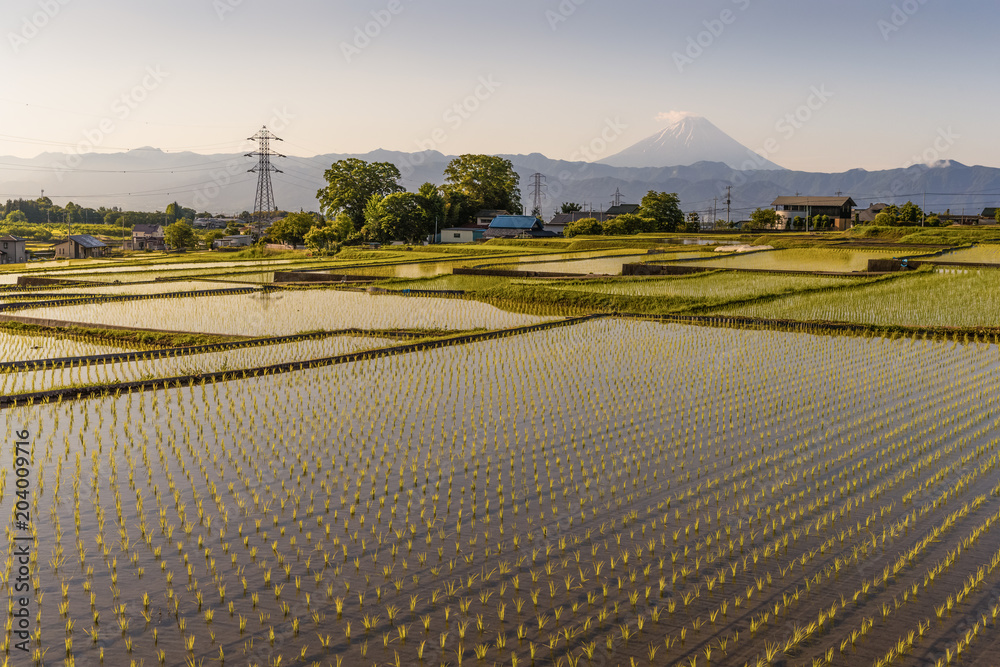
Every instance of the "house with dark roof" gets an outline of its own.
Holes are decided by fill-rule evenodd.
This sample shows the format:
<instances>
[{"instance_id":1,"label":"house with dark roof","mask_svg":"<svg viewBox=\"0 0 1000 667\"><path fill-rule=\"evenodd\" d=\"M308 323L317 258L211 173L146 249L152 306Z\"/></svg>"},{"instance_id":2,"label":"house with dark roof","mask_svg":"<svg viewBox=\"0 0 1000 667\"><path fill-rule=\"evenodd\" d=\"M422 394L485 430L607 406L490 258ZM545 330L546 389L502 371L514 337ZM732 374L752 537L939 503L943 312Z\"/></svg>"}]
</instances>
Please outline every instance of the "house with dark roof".
<instances>
[{"instance_id":1,"label":"house with dark roof","mask_svg":"<svg viewBox=\"0 0 1000 667\"><path fill-rule=\"evenodd\" d=\"M100 240L90 235L71 235L64 240L55 244L53 248L56 258L69 259L76 259L102 257L106 254L108 247Z\"/></svg>"},{"instance_id":2,"label":"house with dark roof","mask_svg":"<svg viewBox=\"0 0 1000 667\"><path fill-rule=\"evenodd\" d=\"M544 226L545 230L561 234L568 224L587 218L593 218L602 223L620 215L631 214L636 215L641 206L637 204L620 204L612 206L606 211L602 212L598 211L577 211L570 213L561 213L557 214L548 222Z\"/></svg>"},{"instance_id":3,"label":"house with dark roof","mask_svg":"<svg viewBox=\"0 0 1000 667\"><path fill-rule=\"evenodd\" d=\"M26 240L12 235L4 235L0 237L0 264L20 264L28 262L28 254L26 250Z\"/></svg>"},{"instance_id":4,"label":"house with dark roof","mask_svg":"<svg viewBox=\"0 0 1000 667\"><path fill-rule=\"evenodd\" d=\"M137 224L133 227L131 240L126 243L126 249L134 250L166 251L166 246L164 236L164 229L161 225L151 224Z\"/></svg>"},{"instance_id":5,"label":"house with dark roof","mask_svg":"<svg viewBox=\"0 0 1000 667\"><path fill-rule=\"evenodd\" d=\"M555 232L545 232L543 222L534 216L516 215L501 215L494 218L485 233L483 238L548 238L556 236Z\"/></svg>"},{"instance_id":6,"label":"house with dark roof","mask_svg":"<svg viewBox=\"0 0 1000 667\"><path fill-rule=\"evenodd\" d=\"M606 211L606 215L610 218L627 214L637 214L642 205L637 204L621 204L612 206Z\"/></svg>"},{"instance_id":7,"label":"house with dark roof","mask_svg":"<svg viewBox=\"0 0 1000 667\"><path fill-rule=\"evenodd\" d=\"M485 209L477 212L474 217L475 223L478 226L483 228L488 227L495 218L502 215L509 215L509 212L505 210L485 210Z\"/></svg>"},{"instance_id":8,"label":"house with dark roof","mask_svg":"<svg viewBox=\"0 0 1000 667\"><path fill-rule=\"evenodd\" d=\"M834 229L845 230L852 226L853 210L857 205L852 198L841 196L783 196L775 199L772 205L784 224L781 228L790 229L794 218L799 217L810 219L824 215L833 220Z\"/></svg>"},{"instance_id":9,"label":"house with dark roof","mask_svg":"<svg viewBox=\"0 0 1000 667\"><path fill-rule=\"evenodd\" d=\"M997 224L997 207L986 207L980 215L981 220L980 224Z\"/></svg>"},{"instance_id":10,"label":"house with dark roof","mask_svg":"<svg viewBox=\"0 0 1000 667\"><path fill-rule=\"evenodd\" d=\"M866 209L854 210L855 221L860 224L870 224L874 222L877 215L883 211L888 207L888 204L882 203L873 203Z\"/></svg>"}]
</instances>

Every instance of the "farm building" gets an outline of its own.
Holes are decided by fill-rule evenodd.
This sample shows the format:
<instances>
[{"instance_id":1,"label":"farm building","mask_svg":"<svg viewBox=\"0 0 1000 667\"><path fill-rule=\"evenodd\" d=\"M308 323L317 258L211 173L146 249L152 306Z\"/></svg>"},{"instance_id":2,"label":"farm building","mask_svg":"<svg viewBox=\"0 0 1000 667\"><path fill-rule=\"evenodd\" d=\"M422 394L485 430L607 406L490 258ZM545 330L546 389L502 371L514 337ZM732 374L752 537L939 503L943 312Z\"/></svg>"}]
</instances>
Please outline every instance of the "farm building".
<instances>
[{"instance_id":1,"label":"farm building","mask_svg":"<svg viewBox=\"0 0 1000 667\"><path fill-rule=\"evenodd\" d=\"M0 236L0 264L18 264L27 262L28 257L25 245L25 240L11 235Z\"/></svg>"},{"instance_id":2,"label":"farm building","mask_svg":"<svg viewBox=\"0 0 1000 667\"><path fill-rule=\"evenodd\" d=\"M495 217L485 232L484 238L536 238L555 237L556 233L544 231L543 222L534 216L512 215L504 215Z\"/></svg>"},{"instance_id":3,"label":"farm building","mask_svg":"<svg viewBox=\"0 0 1000 667\"><path fill-rule=\"evenodd\" d=\"M845 230L851 226L853 217L853 210L857 205L852 198L841 196L783 196L775 199L772 205L784 223L784 228L789 229L794 218L799 217L811 219L817 216L827 216L833 220L834 229Z\"/></svg>"},{"instance_id":4,"label":"farm building","mask_svg":"<svg viewBox=\"0 0 1000 667\"><path fill-rule=\"evenodd\" d=\"M253 237L248 235L234 235L230 236L226 236L213 242L213 248L230 248L247 247L253 245Z\"/></svg>"},{"instance_id":5,"label":"farm building","mask_svg":"<svg viewBox=\"0 0 1000 667\"><path fill-rule=\"evenodd\" d=\"M90 235L71 235L64 240L57 243L53 246L56 258L74 259L102 257L106 254L108 247L100 240Z\"/></svg>"},{"instance_id":6,"label":"farm building","mask_svg":"<svg viewBox=\"0 0 1000 667\"><path fill-rule=\"evenodd\" d=\"M471 226L467 227L456 227L441 229L438 241L440 243L471 243L482 239L486 230L477 226Z\"/></svg>"},{"instance_id":7,"label":"farm building","mask_svg":"<svg viewBox=\"0 0 1000 667\"><path fill-rule=\"evenodd\" d=\"M132 231L132 236L130 240L126 242L126 250L142 250L165 251L166 247L164 239L164 230L162 226L153 224L136 224Z\"/></svg>"}]
</instances>

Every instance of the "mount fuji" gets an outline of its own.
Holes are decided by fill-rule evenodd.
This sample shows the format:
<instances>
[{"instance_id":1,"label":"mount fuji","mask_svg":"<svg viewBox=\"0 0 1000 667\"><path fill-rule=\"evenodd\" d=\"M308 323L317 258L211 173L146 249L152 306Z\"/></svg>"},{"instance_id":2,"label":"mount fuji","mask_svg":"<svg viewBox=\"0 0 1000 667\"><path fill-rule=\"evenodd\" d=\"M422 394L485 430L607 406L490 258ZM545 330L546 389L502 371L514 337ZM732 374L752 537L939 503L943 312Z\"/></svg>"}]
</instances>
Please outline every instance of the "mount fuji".
<instances>
[{"instance_id":1,"label":"mount fuji","mask_svg":"<svg viewBox=\"0 0 1000 667\"><path fill-rule=\"evenodd\" d=\"M735 170L782 170L783 168L751 150L728 135L704 117L688 116L674 123L663 130L601 161L605 165L618 167L657 168L692 165L704 161L722 163Z\"/></svg>"}]
</instances>

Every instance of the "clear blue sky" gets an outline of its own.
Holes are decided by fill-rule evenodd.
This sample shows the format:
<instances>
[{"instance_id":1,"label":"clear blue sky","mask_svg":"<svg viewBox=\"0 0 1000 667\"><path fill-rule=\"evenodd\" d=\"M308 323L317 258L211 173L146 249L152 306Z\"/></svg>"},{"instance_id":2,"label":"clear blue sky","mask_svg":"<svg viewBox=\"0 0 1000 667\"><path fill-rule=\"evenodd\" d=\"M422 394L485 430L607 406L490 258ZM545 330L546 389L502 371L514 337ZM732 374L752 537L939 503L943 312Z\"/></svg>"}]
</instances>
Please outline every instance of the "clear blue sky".
<instances>
[{"instance_id":1,"label":"clear blue sky","mask_svg":"<svg viewBox=\"0 0 1000 667\"><path fill-rule=\"evenodd\" d=\"M155 2L127 0L6 0L0 10L3 25L0 154L28 157L88 141L107 151L144 146L220 153L245 147L243 139L277 116L283 151L293 155L434 147L443 152L538 153L570 160L602 133L613 138L605 154L613 153L665 126L659 115L681 111L703 115L750 148L773 147L767 157L788 168L819 171L894 168L933 148L941 158L1000 167L1000 141L994 121L1000 95L992 80L1000 52L1000 7L991 0L696 0L667 2L646 0L351 0L178 0ZM942 131L952 138L934 145ZM375 37L357 38L366 27Z\"/></svg>"}]
</instances>

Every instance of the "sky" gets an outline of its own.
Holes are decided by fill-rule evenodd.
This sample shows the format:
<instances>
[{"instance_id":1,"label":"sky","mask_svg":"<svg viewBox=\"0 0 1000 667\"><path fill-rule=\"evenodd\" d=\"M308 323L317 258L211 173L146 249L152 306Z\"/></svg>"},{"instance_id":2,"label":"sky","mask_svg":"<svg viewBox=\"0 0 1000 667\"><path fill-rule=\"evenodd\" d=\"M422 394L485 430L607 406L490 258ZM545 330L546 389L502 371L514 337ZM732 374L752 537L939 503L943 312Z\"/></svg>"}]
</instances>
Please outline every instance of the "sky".
<instances>
[{"instance_id":1,"label":"sky","mask_svg":"<svg viewBox=\"0 0 1000 667\"><path fill-rule=\"evenodd\" d=\"M432 148L449 155L468 153L541 154L567 160L600 160L656 132L685 113L704 116L739 141L789 169L826 172L887 169L940 158L1000 168L1000 139L994 120L1000 89L990 85L1000 56L1000 6L992 0L502 0L170 0L5 0L0 11L0 66L4 82L0 97L0 155L31 157L47 151L118 151L152 145L165 150L222 153L248 148L245 139L265 124L285 141L277 147L291 156Z\"/></svg>"}]
</instances>

